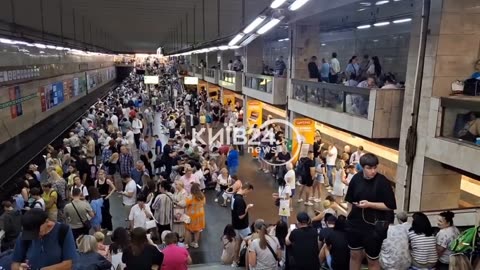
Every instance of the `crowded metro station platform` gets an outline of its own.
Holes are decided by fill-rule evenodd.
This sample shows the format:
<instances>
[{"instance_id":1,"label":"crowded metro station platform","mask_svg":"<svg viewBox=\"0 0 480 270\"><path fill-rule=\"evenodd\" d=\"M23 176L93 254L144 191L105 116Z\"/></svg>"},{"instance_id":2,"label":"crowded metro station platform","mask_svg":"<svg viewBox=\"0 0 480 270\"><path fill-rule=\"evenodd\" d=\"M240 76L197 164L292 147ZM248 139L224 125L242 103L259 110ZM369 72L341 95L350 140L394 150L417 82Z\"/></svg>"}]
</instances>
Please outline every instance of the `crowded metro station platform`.
<instances>
[{"instance_id":1,"label":"crowded metro station platform","mask_svg":"<svg viewBox=\"0 0 480 270\"><path fill-rule=\"evenodd\" d=\"M270 270L387 270L480 269L480 38L480 0L225 0L135 1L79 0L25 1L1 1L0 10L0 269L26 270L107 269L123 270L224 269Z\"/></svg>"}]
</instances>

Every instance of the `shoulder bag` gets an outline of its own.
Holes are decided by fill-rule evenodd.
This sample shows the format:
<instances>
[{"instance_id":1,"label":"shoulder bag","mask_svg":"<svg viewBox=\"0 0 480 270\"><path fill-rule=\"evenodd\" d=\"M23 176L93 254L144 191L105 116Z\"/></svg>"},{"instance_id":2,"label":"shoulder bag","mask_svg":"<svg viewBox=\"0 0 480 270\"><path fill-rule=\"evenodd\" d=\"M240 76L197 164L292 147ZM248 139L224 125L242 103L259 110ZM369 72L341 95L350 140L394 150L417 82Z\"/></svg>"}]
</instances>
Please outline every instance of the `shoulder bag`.
<instances>
[{"instance_id":1,"label":"shoulder bag","mask_svg":"<svg viewBox=\"0 0 480 270\"><path fill-rule=\"evenodd\" d=\"M272 254L274 258L277 262L277 266L281 267L280 266L280 261L277 255L273 249L268 242L268 240L266 241L267 247L270 251Z\"/></svg>"},{"instance_id":2,"label":"shoulder bag","mask_svg":"<svg viewBox=\"0 0 480 270\"><path fill-rule=\"evenodd\" d=\"M71 203L76 213L84 227L85 228L89 230L93 227L92 226L90 220L86 219L84 222L80 215L75 205L72 200L72 202Z\"/></svg>"}]
</instances>

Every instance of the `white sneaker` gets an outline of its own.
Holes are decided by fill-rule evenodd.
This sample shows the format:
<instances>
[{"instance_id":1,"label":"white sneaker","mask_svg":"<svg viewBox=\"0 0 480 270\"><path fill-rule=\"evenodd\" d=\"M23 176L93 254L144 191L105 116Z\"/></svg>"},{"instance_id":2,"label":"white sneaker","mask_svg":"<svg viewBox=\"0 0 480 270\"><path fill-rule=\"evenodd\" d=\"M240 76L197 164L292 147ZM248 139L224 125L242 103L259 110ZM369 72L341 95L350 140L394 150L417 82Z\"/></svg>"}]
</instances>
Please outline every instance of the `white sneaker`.
<instances>
[{"instance_id":1,"label":"white sneaker","mask_svg":"<svg viewBox=\"0 0 480 270\"><path fill-rule=\"evenodd\" d=\"M235 267L234 268L238 267L238 264L235 262L234 261L231 265L231 267Z\"/></svg>"},{"instance_id":2,"label":"white sneaker","mask_svg":"<svg viewBox=\"0 0 480 270\"><path fill-rule=\"evenodd\" d=\"M214 201L215 202L217 203L218 202L218 198L215 198Z\"/></svg>"},{"instance_id":3,"label":"white sneaker","mask_svg":"<svg viewBox=\"0 0 480 270\"><path fill-rule=\"evenodd\" d=\"M297 202L300 203L304 201L303 199L298 199Z\"/></svg>"},{"instance_id":4,"label":"white sneaker","mask_svg":"<svg viewBox=\"0 0 480 270\"><path fill-rule=\"evenodd\" d=\"M317 198L316 197L313 201L317 203L321 202L321 199Z\"/></svg>"},{"instance_id":5,"label":"white sneaker","mask_svg":"<svg viewBox=\"0 0 480 270\"><path fill-rule=\"evenodd\" d=\"M313 206L313 203L309 202L305 202L304 205L309 206Z\"/></svg>"}]
</instances>

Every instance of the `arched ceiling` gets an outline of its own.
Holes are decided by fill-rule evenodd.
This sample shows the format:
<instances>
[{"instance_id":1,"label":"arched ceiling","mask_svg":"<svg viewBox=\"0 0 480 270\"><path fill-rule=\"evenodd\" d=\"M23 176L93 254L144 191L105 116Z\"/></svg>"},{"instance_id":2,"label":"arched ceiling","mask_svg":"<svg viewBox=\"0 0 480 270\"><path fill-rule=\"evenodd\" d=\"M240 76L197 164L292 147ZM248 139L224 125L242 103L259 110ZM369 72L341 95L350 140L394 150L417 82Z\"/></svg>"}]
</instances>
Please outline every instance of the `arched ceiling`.
<instances>
[{"instance_id":1,"label":"arched ceiling","mask_svg":"<svg viewBox=\"0 0 480 270\"><path fill-rule=\"evenodd\" d=\"M235 33L245 24L247 24L265 8L270 4L270 0L0 0L0 34L13 33L19 36L19 32L29 32L36 31L43 37L53 35L62 40L69 39L119 52L154 53L159 46L163 46L168 50L179 49L185 46L210 40Z\"/></svg>"}]
</instances>

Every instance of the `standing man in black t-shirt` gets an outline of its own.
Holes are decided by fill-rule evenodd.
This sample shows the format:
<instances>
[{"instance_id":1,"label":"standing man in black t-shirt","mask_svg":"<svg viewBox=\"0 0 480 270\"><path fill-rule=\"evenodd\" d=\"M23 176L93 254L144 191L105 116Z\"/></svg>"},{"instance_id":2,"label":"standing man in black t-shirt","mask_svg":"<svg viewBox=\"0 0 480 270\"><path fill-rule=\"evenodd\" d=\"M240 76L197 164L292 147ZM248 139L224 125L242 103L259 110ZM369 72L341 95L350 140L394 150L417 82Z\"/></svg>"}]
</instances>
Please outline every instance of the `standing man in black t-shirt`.
<instances>
[{"instance_id":1,"label":"standing man in black t-shirt","mask_svg":"<svg viewBox=\"0 0 480 270\"><path fill-rule=\"evenodd\" d=\"M236 267L238 265L240 245L243 240L244 239L251 234L249 223L248 210L253 207L253 204L246 204L244 197L253 190L253 184L245 183L239 191L235 194L234 194L231 207L232 211L232 224L234 228L236 235L237 240L236 242L234 256L235 254L234 260L232 266Z\"/></svg>"},{"instance_id":2,"label":"standing man in black t-shirt","mask_svg":"<svg viewBox=\"0 0 480 270\"><path fill-rule=\"evenodd\" d=\"M348 203L347 239L350 250L350 270L360 270L362 261L365 255L367 256L369 269L380 269L379 259L382 243L386 236L386 231L380 228L388 228L388 224L393 223L393 212L396 208L396 203L393 190L389 181L384 175L377 173L378 159L375 155L369 153L364 155L360 159L360 164L364 171L355 174L350 183L345 199Z\"/></svg>"},{"instance_id":3,"label":"standing man in black t-shirt","mask_svg":"<svg viewBox=\"0 0 480 270\"><path fill-rule=\"evenodd\" d=\"M174 139L169 139L167 144L165 145L163 149L162 156L161 160L165 167L165 172L169 177L172 171L173 162L172 155L173 149Z\"/></svg>"},{"instance_id":4,"label":"standing man in black t-shirt","mask_svg":"<svg viewBox=\"0 0 480 270\"><path fill-rule=\"evenodd\" d=\"M311 220L307 213L303 212L297 213L297 227L288 234L286 238L286 246L292 246L291 252L292 250L294 262L289 261L288 267L291 269L312 270L316 270L320 269L319 253L320 251L318 240L318 232L314 227L310 226Z\"/></svg>"},{"instance_id":5,"label":"standing man in black t-shirt","mask_svg":"<svg viewBox=\"0 0 480 270\"><path fill-rule=\"evenodd\" d=\"M303 166L303 170L304 170L301 176L302 178L302 184L299 195L299 199L298 202L303 202L307 206L313 206L313 203L309 201L309 199L312 193L312 188L316 174L314 157L314 153L313 151L309 151L307 157L302 160L302 162L304 162ZM302 194L305 193L305 200L302 199Z\"/></svg>"}]
</instances>

